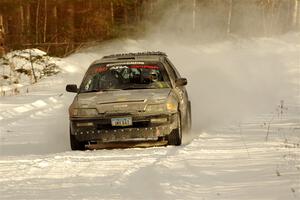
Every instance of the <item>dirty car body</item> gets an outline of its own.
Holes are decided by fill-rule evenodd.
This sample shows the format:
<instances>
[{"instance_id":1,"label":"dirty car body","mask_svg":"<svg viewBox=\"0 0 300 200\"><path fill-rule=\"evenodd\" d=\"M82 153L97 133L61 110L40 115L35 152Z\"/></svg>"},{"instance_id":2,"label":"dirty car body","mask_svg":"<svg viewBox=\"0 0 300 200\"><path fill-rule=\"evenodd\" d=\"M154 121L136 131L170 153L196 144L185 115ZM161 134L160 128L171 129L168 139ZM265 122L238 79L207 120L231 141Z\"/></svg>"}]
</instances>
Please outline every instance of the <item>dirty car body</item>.
<instances>
[{"instance_id":1,"label":"dirty car body","mask_svg":"<svg viewBox=\"0 0 300 200\"><path fill-rule=\"evenodd\" d=\"M72 103L69 108L70 130L70 141L72 150L82 150L86 148L108 147L131 143L140 144L138 143L152 142L161 144L180 145L182 142L182 135L187 133L191 126L191 111L190 103L185 86L187 82L186 78L181 78L178 72L170 61L165 53L157 52L144 52L142 53L136 53L122 54L106 56L92 63L88 69L79 88L75 85L67 85L66 90L77 93Z\"/></svg>"}]
</instances>

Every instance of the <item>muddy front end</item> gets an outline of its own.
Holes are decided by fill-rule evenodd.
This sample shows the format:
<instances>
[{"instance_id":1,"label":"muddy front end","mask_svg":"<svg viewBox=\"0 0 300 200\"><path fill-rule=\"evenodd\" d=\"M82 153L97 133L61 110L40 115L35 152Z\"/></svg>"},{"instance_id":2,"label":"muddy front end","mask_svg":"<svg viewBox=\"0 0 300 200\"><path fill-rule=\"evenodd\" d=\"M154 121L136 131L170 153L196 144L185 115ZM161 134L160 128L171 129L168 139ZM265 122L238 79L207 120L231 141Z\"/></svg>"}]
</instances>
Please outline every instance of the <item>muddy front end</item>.
<instances>
[{"instance_id":1,"label":"muddy front end","mask_svg":"<svg viewBox=\"0 0 300 200\"><path fill-rule=\"evenodd\" d=\"M178 118L177 107L175 102L165 96L170 92L167 90L160 90L160 94L154 90L144 94L140 91L119 91L117 95L118 99L115 98L116 92L109 92L98 94L80 94L75 99L69 110L70 114L70 136L77 142L89 149L124 147L136 147L168 145L168 135L179 127ZM173 107L168 104L174 103ZM145 97L146 94L150 95Z\"/></svg>"},{"instance_id":2,"label":"muddy front end","mask_svg":"<svg viewBox=\"0 0 300 200\"><path fill-rule=\"evenodd\" d=\"M90 117L70 118L70 129L72 135L74 135L77 141L84 142L86 148L90 149L124 147L132 147L155 146L166 145L168 142L167 137L172 131L178 127L177 120L177 114L151 114L129 113L125 113L121 114L107 114L97 117Z\"/></svg>"}]
</instances>

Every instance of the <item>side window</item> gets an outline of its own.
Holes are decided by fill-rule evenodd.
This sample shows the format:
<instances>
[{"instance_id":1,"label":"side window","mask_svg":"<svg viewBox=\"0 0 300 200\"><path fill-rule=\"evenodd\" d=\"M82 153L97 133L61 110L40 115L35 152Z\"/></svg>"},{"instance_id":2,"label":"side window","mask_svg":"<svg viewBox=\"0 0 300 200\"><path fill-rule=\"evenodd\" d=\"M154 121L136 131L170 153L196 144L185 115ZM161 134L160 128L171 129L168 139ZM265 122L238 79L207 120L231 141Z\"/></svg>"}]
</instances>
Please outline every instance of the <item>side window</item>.
<instances>
[{"instance_id":1,"label":"side window","mask_svg":"<svg viewBox=\"0 0 300 200\"><path fill-rule=\"evenodd\" d=\"M166 72L167 71L170 81L173 86L175 86L175 81L177 77L176 74L167 60L165 58L164 63Z\"/></svg>"},{"instance_id":2,"label":"side window","mask_svg":"<svg viewBox=\"0 0 300 200\"><path fill-rule=\"evenodd\" d=\"M176 79L181 77L178 71L177 70L168 58L166 58L166 61L170 67L171 73L173 73Z\"/></svg>"}]
</instances>

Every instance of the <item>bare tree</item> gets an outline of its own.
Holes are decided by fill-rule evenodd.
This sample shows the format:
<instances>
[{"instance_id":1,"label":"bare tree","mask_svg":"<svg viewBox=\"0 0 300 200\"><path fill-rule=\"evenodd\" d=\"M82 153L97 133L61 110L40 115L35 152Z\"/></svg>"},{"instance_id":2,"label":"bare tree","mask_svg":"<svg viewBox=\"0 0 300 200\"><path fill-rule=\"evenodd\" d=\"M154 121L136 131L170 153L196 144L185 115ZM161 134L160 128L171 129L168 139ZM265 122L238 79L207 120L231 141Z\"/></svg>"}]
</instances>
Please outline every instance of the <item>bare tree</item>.
<instances>
[{"instance_id":1,"label":"bare tree","mask_svg":"<svg viewBox=\"0 0 300 200\"><path fill-rule=\"evenodd\" d=\"M23 36L25 28L24 17L24 8L22 4L20 6L20 14L21 28L21 33ZM23 41L23 37L21 35L21 41Z\"/></svg>"},{"instance_id":2,"label":"bare tree","mask_svg":"<svg viewBox=\"0 0 300 200\"><path fill-rule=\"evenodd\" d=\"M141 21L140 20L139 15L138 3L138 0L135 0L134 5L135 20L137 22Z\"/></svg>"},{"instance_id":3,"label":"bare tree","mask_svg":"<svg viewBox=\"0 0 300 200\"><path fill-rule=\"evenodd\" d=\"M298 8L299 10L299 5L298 5L299 3L300 5L299 0L294 0L294 4L293 17L293 27L296 28L297 28L299 18L298 14L299 16Z\"/></svg>"},{"instance_id":4,"label":"bare tree","mask_svg":"<svg viewBox=\"0 0 300 200\"><path fill-rule=\"evenodd\" d=\"M228 0L229 7L228 10L227 26L226 32L228 36L231 32L231 26L232 14L233 0Z\"/></svg>"},{"instance_id":5,"label":"bare tree","mask_svg":"<svg viewBox=\"0 0 300 200\"><path fill-rule=\"evenodd\" d=\"M114 20L115 22L114 17L114 4L112 0L110 3L110 9L111 19L111 23L114 24Z\"/></svg>"},{"instance_id":6,"label":"bare tree","mask_svg":"<svg viewBox=\"0 0 300 200\"><path fill-rule=\"evenodd\" d=\"M53 15L54 21L53 19L54 23L54 32L55 42L57 45L58 41L58 33L57 18L57 8L56 3L53 7Z\"/></svg>"},{"instance_id":7,"label":"bare tree","mask_svg":"<svg viewBox=\"0 0 300 200\"><path fill-rule=\"evenodd\" d=\"M47 30L47 0L45 0L44 3L44 29L43 34L44 32L43 37L43 42L45 43L46 42Z\"/></svg>"},{"instance_id":8,"label":"bare tree","mask_svg":"<svg viewBox=\"0 0 300 200\"><path fill-rule=\"evenodd\" d=\"M192 24L193 22L192 27L193 31L195 31L196 27L196 0L194 0L193 3L193 13Z\"/></svg>"},{"instance_id":9,"label":"bare tree","mask_svg":"<svg viewBox=\"0 0 300 200\"><path fill-rule=\"evenodd\" d=\"M2 14L0 12L0 37L2 38L4 35L4 31L3 18Z\"/></svg>"},{"instance_id":10,"label":"bare tree","mask_svg":"<svg viewBox=\"0 0 300 200\"><path fill-rule=\"evenodd\" d=\"M35 26L36 30L36 40L35 38L36 41L34 42L38 43L39 41L39 28L38 30L39 26L39 14L40 4L40 0L38 0L37 4L36 13L36 22Z\"/></svg>"},{"instance_id":11,"label":"bare tree","mask_svg":"<svg viewBox=\"0 0 300 200\"><path fill-rule=\"evenodd\" d=\"M31 33L31 28L30 23L31 25L30 21L31 23L30 12L30 4L26 4L26 31L27 35L30 35Z\"/></svg>"},{"instance_id":12,"label":"bare tree","mask_svg":"<svg viewBox=\"0 0 300 200\"><path fill-rule=\"evenodd\" d=\"M37 81L37 78L35 73L34 66L33 65L34 61L32 57L32 53L30 49L29 51L29 59L31 66L32 74L34 79L34 83L38 82Z\"/></svg>"},{"instance_id":13,"label":"bare tree","mask_svg":"<svg viewBox=\"0 0 300 200\"><path fill-rule=\"evenodd\" d=\"M5 53L4 44L4 30L3 21L3 17L0 13L0 57L3 57Z\"/></svg>"}]
</instances>

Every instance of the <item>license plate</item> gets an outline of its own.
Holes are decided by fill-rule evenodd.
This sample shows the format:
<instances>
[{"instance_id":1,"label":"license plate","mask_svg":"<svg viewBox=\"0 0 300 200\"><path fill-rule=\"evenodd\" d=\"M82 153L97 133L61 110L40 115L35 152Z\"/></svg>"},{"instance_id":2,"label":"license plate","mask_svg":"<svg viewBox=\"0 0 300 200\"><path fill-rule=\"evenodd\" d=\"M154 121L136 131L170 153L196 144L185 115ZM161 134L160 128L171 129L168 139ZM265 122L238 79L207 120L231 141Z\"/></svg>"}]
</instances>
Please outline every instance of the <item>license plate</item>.
<instances>
[{"instance_id":1,"label":"license plate","mask_svg":"<svg viewBox=\"0 0 300 200\"><path fill-rule=\"evenodd\" d=\"M121 118L112 118L111 121L112 126L131 126L132 124L132 118L130 117L125 117Z\"/></svg>"}]
</instances>

